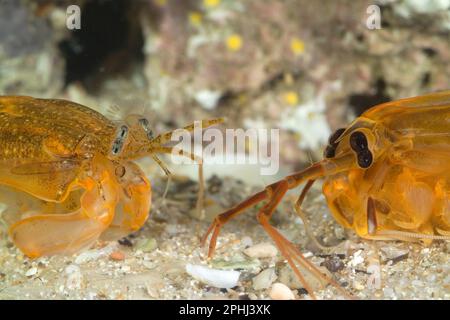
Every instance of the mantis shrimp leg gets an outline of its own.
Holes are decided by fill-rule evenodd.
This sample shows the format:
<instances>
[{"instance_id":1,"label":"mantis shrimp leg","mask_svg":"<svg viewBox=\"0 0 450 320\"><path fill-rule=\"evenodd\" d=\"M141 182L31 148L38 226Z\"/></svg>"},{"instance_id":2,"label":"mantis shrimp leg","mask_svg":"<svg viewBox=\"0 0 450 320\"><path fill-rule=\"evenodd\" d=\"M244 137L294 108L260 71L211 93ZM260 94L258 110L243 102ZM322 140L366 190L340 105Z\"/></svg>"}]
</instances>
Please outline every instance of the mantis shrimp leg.
<instances>
[{"instance_id":1,"label":"mantis shrimp leg","mask_svg":"<svg viewBox=\"0 0 450 320\"><path fill-rule=\"evenodd\" d=\"M83 188L86 192L80 197L81 209L69 214L48 214L36 215L19 221L12 225L9 230L10 235L16 245L28 256L33 258L45 255L50 255L58 253L70 254L91 245L110 224L113 218L116 205L118 201L118 185L111 167L98 156L97 164L93 170L93 174L79 179L77 186Z\"/></svg>"},{"instance_id":2,"label":"mantis shrimp leg","mask_svg":"<svg viewBox=\"0 0 450 320\"><path fill-rule=\"evenodd\" d=\"M116 177L118 174L119 183L121 187L121 203L118 207L115 214L114 219L108 229L102 235L102 239L109 240L115 240L123 237L132 232L136 231L142 227L148 217L151 205L151 184L142 171L136 163L129 162L122 166L116 167Z\"/></svg>"}]
</instances>

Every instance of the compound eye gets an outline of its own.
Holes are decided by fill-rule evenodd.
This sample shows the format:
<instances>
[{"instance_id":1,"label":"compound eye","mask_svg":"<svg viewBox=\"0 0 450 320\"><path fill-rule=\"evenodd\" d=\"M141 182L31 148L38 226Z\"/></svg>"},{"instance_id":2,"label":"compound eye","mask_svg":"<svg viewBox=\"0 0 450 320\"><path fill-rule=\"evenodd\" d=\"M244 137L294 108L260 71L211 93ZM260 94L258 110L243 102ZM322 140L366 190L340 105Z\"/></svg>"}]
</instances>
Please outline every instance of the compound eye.
<instances>
[{"instance_id":1,"label":"compound eye","mask_svg":"<svg viewBox=\"0 0 450 320\"><path fill-rule=\"evenodd\" d=\"M352 133L350 137L350 147L358 154L364 151L368 151L368 144L366 136L365 136L363 132L357 131L353 133Z\"/></svg>"},{"instance_id":2,"label":"compound eye","mask_svg":"<svg viewBox=\"0 0 450 320\"><path fill-rule=\"evenodd\" d=\"M149 123L147 119L143 118L141 118L140 120L139 118L139 123L145 131L146 130L149 128Z\"/></svg>"},{"instance_id":3,"label":"compound eye","mask_svg":"<svg viewBox=\"0 0 450 320\"><path fill-rule=\"evenodd\" d=\"M345 128L339 128L341 129L337 129L332 135L330 135L328 142L331 145L335 144L336 142L344 132L345 130Z\"/></svg>"},{"instance_id":4,"label":"compound eye","mask_svg":"<svg viewBox=\"0 0 450 320\"><path fill-rule=\"evenodd\" d=\"M153 132L150 128L150 125L148 120L144 118L140 118L142 119L139 119L139 123L145 132L146 132L148 139L153 139Z\"/></svg>"},{"instance_id":5,"label":"compound eye","mask_svg":"<svg viewBox=\"0 0 450 320\"><path fill-rule=\"evenodd\" d=\"M323 156L328 159L331 158L335 157L335 152L336 150L334 146L329 145L325 148Z\"/></svg>"},{"instance_id":6,"label":"compound eye","mask_svg":"<svg viewBox=\"0 0 450 320\"><path fill-rule=\"evenodd\" d=\"M113 155L118 155L121 151L123 147L128 134L128 127L124 125L120 127L116 135L116 137L114 141L113 142L111 151Z\"/></svg>"},{"instance_id":7,"label":"compound eye","mask_svg":"<svg viewBox=\"0 0 450 320\"><path fill-rule=\"evenodd\" d=\"M359 167L365 169L370 167L373 161L373 157L371 152L369 150L365 150L357 154L357 158Z\"/></svg>"},{"instance_id":8,"label":"compound eye","mask_svg":"<svg viewBox=\"0 0 450 320\"><path fill-rule=\"evenodd\" d=\"M333 158L335 155L336 149L338 145L338 143L336 142L344 132L345 130L345 128L341 128L337 130L329 137L328 144L328 145L324 151L324 155L322 155L326 158Z\"/></svg>"}]
</instances>

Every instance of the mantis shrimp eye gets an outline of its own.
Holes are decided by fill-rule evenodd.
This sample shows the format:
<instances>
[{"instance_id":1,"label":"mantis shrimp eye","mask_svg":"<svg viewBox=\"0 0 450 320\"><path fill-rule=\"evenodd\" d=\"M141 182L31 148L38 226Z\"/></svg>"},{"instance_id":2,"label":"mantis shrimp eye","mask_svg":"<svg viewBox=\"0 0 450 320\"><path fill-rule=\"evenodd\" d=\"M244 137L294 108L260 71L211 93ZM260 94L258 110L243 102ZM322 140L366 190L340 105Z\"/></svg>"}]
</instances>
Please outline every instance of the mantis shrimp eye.
<instances>
[{"instance_id":1,"label":"mantis shrimp eye","mask_svg":"<svg viewBox=\"0 0 450 320\"><path fill-rule=\"evenodd\" d=\"M333 145L336 144L336 140L342 135L345 130L345 128L341 128L339 129L338 129L330 136L328 141L329 145Z\"/></svg>"},{"instance_id":2,"label":"mantis shrimp eye","mask_svg":"<svg viewBox=\"0 0 450 320\"><path fill-rule=\"evenodd\" d=\"M324 157L327 158L333 158L335 155L335 153L338 143L336 142L343 133L345 130L345 128L341 128L337 130L329 137L328 144L328 145L324 151Z\"/></svg>"},{"instance_id":3,"label":"mantis shrimp eye","mask_svg":"<svg viewBox=\"0 0 450 320\"><path fill-rule=\"evenodd\" d=\"M350 137L350 145L353 150L358 154L363 151L368 150L368 145L366 136L361 132L357 131L353 133L352 133Z\"/></svg>"},{"instance_id":4,"label":"mantis shrimp eye","mask_svg":"<svg viewBox=\"0 0 450 320\"><path fill-rule=\"evenodd\" d=\"M123 147L124 143L125 140L128 134L128 127L124 125L120 127L116 135L116 137L114 141L113 142L111 151L113 155L115 155L119 154Z\"/></svg>"},{"instance_id":5,"label":"mantis shrimp eye","mask_svg":"<svg viewBox=\"0 0 450 320\"><path fill-rule=\"evenodd\" d=\"M365 150L357 154L358 166L364 169L369 168L373 161L373 157L372 154L369 150Z\"/></svg>"},{"instance_id":6,"label":"mantis shrimp eye","mask_svg":"<svg viewBox=\"0 0 450 320\"><path fill-rule=\"evenodd\" d=\"M149 121L147 119L143 118L141 118L140 120L139 118L139 123L146 133L148 138L149 139L153 139L153 132L150 128Z\"/></svg>"},{"instance_id":7,"label":"mantis shrimp eye","mask_svg":"<svg viewBox=\"0 0 450 320\"><path fill-rule=\"evenodd\" d=\"M359 167L364 169L370 167L373 161L373 156L368 148L368 144L366 136L361 132L357 131L352 133L350 137L350 148L356 152Z\"/></svg>"}]
</instances>

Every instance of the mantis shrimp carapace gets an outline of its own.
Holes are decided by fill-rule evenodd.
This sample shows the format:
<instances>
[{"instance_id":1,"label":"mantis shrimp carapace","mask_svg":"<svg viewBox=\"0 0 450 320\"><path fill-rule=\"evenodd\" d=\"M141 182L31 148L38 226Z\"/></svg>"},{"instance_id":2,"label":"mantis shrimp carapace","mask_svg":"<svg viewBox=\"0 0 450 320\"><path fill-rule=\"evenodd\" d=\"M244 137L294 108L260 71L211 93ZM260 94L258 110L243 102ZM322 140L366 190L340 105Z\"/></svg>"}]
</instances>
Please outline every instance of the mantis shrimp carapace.
<instances>
[{"instance_id":1,"label":"mantis shrimp carapace","mask_svg":"<svg viewBox=\"0 0 450 320\"><path fill-rule=\"evenodd\" d=\"M345 228L353 229L362 238L378 240L397 240L430 242L434 240L450 240L450 91L437 93L390 102L373 107L354 120L348 127L337 130L330 138L324 153L324 159L297 173L292 174L273 184L217 217L203 237L203 244L211 233L208 256L213 256L219 231L224 224L247 209L261 202L267 201L257 213L257 219L275 243L286 260L311 296L315 297L313 291L296 265L333 285L343 292L337 282L321 273L295 246L281 235L269 222L274 211L288 190L293 189L304 183L304 188L294 206L295 210L307 225L301 206L306 194L316 179L325 178L323 185L323 192L333 217Z\"/></svg>"},{"instance_id":2,"label":"mantis shrimp carapace","mask_svg":"<svg viewBox=\"0 0 450 320\"><path fill-rule=\"evenodd\" d=\"M192 153L164 145L171 141L172 132L154 136L147 119L136 115L128 115L125 120L118 123L87 107L70 101L54 99L40 99L23 96L2 96L0 100L0 183L2 190L0 197L5 202L14 203L14 197L20 197L22 205L16 208L9 208L3 218L9 225L9 234L16 246L30 258L60 253L69 254L89 246L101 236L110 239L119 238L139 229L147 220L151 204L151 185L141 169L132 161L145 157L151 157L167 172L166 168L155 154L176 154L198 160ZM219 123L223 119L202 120L203 128ZM183 128L192 132L195 126L191 125Z\"/></svg>"}]
</instances>

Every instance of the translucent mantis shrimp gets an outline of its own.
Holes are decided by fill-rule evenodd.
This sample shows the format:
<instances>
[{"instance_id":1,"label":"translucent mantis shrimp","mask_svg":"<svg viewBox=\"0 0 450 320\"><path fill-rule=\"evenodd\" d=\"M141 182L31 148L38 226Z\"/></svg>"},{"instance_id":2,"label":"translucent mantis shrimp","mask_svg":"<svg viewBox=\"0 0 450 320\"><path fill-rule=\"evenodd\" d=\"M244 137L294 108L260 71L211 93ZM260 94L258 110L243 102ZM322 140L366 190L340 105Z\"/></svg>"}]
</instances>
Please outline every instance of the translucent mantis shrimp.
<instances>
[{"instance_id":1,"label":"translucent mantis shrimp","mask_svg":"<svg viewBox=\"0 0 450 320\"><path fill-rule=\"evenodd\" d=\"M269 222L270 218L287 191L306 183L295 205L296 211L308 227L301 205L308 191L316 179L325 178L323 192L333 217L345 228L353 229L359 236L366 239L383 240L421 241L427 243L433 240L450 240L450 90L381 104L368 110L355 120L346 128L337 130L330 138L322 160L301 171L272 184L216 218L204 236L203 244L211 233L208 257L213 255L218 235L223 225L247 209L263 201L267 201L257 214L257 219L274 242L305 288L314 299L314 293L295 263L334 286L342 292L344 291L334 280L324 275L290 242L281 235Z\"/></svg>"},{"instance_id":2,"label":"translucent mantis shrimp","mask_svg":"<svg viewBox=\"0 0 450 320\"><path fill-rule=\"evenodd\" d=\"M14 202L13 197L20 197L22 205L13 213L11 209L3 218L9 223L9 235L17 247L29 257L57 254L69 254L90 246L101 236L110 239L119 238L139 229L147 220L151 204L151 184L134 160L150 156L167 171L155 153L169 154L174 153L197 160L194 154L163 145L171 140L172 132L154 136L147 119L136 115L130 115L120 124L109 120L99 113L85 106L68 101L53 99L40 99L22 96L2 96L0 100L0 185L4 186L0 196L7 202ZM203 128L219 123L223 119L202 120ZM193 130L193 124L183 129Z\"/></svg>"}]
</instances>

